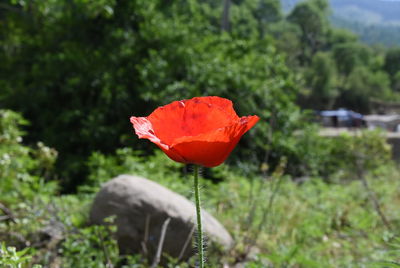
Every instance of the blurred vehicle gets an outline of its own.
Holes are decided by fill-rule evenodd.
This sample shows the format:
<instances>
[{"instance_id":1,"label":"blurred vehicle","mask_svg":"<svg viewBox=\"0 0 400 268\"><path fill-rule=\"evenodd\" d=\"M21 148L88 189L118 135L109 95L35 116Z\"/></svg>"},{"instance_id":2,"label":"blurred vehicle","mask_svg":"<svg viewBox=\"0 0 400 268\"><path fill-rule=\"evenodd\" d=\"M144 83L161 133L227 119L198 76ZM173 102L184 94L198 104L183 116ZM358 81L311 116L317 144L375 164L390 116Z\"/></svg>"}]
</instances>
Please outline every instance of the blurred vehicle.
<instances>
[{"instance_id":1,"label":"blurred vehicle","mask_svg":"<svg viewBox=\"0 0 400 268\"><path fill-rule=\"evenodd\" d=\"M319 119L322 126L327 127L362 127L366 126L363 115L359 113L357 113L353 111L341 108L342 109L334 110L327 110L318 112Z\"/></svg>"}]
</instances>

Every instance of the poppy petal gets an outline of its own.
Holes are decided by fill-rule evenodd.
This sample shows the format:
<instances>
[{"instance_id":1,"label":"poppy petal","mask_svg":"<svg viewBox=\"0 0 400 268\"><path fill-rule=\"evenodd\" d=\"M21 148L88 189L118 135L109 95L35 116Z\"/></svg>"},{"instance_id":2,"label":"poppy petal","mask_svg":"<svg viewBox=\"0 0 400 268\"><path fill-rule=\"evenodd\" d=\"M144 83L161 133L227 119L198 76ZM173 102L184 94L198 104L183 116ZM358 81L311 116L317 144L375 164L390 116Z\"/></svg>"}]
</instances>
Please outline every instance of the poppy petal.
<instances>
[{"instance_id":1,"label":"poppy petal","mask_svg":"<svg viewBox=\"0 0 400 268\"><path fill-rule=\"evenodd\" d=\"M247 116L239 119L236 124L196 136L189 137L189 136L179 138L171 147L189 163L199 164L208 167L212 167L217 166L224 162L239 141L243 134L258 122L259 118L256 116Z\"/></svg>"},{"instance_id":2,"label":"poppy petal","mask_svg":"<svg viewBox=\"0 0 400 268\"><path fill-rule=\"evenodd\" d=\"M130 119L131 123L133 124L136 135L141 139L147 139L154 143L161 149L173 160L179 162L186 163L185 159L183 158L173 150L168 145L164 143L156 136L155 136L153 128L151 122L145 117L133 117L133 115Z\"/></svg>"},{"instance_id":3,"label":"poppy petal","mask_svg":"<svg viewBox=\"0 0 400 268\"><path fill-rule=\"evenodd\" d=\"M131 123L133 124L136 135L141 139L148 139L154 143L159 144L163 147L169 148L168 147L167 145L162 143L160 139L156 136L155 135L152 124L146 117L133 117L133 115L130 119Z\"/></svg>"},{"instance_id":4,"label":"poppy petal","mask_svg":"<svg viewBox=\"0 0 400 268\"><path fill-rule=\"evenodd\" d=\"M239 118L233 108L232 102L218 97L207 97L206 101L201 98L194 98L190 100L176 101L168 105L156 109L153 113L148 116L149 121L152 123L156 135L167 144L172 144L175 139L184 136L194 136L220 128L231 124Z\"/></svg>"}]
</instances>

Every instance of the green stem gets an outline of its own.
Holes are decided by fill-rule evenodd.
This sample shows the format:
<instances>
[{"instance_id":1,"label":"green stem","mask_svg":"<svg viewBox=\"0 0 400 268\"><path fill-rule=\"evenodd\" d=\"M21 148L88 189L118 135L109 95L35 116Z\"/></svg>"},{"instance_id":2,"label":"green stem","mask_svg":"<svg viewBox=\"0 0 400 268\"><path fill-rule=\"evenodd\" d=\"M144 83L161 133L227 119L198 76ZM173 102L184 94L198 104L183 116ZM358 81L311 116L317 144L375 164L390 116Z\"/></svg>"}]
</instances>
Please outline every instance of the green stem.
<instances>
[{"instance_id":1,"label":"green stem","mask_svg":"<svg viewBox=\"0 0 400 268\"><path fill-rule=\"evenodd\" d=\"M199 168L196 164L194 167L194 180L195 200L196 205L197 225L197 243L199 262L199 268L203 268L204 266L204 258L203 239L203 235L201 219L201 209L200 202L199 185L198 180Z\"/></svg>"}]
</instances>

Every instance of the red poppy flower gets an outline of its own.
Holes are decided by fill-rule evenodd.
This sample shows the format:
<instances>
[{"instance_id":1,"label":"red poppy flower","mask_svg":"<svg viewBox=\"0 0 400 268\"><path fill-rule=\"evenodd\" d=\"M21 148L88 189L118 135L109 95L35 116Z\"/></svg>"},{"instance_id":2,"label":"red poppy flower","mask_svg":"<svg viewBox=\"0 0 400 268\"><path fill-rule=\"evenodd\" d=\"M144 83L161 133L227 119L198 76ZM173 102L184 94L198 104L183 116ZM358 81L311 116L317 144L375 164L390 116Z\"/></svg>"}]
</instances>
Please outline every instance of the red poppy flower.
<instances>
[{"instance_id":1,"label":"red poppy flower","mask_svg":"<svg viewBox=\"0 0 400 268\"><path fill-rule=\"evenodd\" d=\"M239 118L233 108L233 104L230 100L218 97L197 97L187 100L176 101L164 106L158 108L147 117L131 117L130 120L139 138L148 139L160 147L172 160L183 163L188 163L197 164L208 167L212 167L220 165L228 156L234 148L240 139L242 135L255 125L259 121L259 116L246 116Z\"/></svg>"}]
</instances>

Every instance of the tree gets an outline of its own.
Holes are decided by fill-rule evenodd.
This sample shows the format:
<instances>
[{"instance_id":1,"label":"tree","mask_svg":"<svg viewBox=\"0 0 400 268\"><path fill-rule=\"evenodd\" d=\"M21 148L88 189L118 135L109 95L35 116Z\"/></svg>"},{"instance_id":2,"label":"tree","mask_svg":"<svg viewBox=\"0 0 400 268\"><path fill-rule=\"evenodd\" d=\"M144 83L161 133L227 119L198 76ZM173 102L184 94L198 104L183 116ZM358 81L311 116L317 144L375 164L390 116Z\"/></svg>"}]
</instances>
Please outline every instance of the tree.
<instances>
[{"instance_id":1,"label":"tree","mask_svg":"<svg viewBox=\"0 0 400 268\"><path fill-rule=\"evenodd\" d=\"M254 9L253 13L255 18L257 19L259 27L259 30L261 38L264 37L266 29L269 25L270 24L280 21L282 18L281 5L279 0L257 0L258 3L256 9Z\"/></svg>"},{"instance_id":2,"label":"tree","mask_svg":"<svg viewBox=\"0 0 400 268\"><path fill-rule=\"evenodd\" d=\"M311 57L322 47L325 41L325 37L327 32L329 28L329 24L327 16L329 6L327 0L311 0L309 1L301 2L297 4L287 18L289 22L296 24L301 30L301 35L302 49L303 53L301 61L304 64L310 62Z\"/></svg>"},{"instance_id":3,"label":"tree","mask_svg":"<svg viewBox=\"0 0 400 268\"><path fill-rule=\"evenodd\" d=\"M393 48L388 50L385 57L384 68L385 71L389 73L389 75L393 76L394 75L399 71L400 71L400 49L398 46L397 48Z\"/></svg>"},{"instance_id":4,"label":"tree","mask_svg":"<svg viewBox=\"0 0 400 268\"><path fill-rule=\"evenodd\" d=\"M339 93L337 82L336 73L336 68L335 63L330 54L325 52L317 52L313 58L311 65L307 73L307 84L311 87L311 91L310 102L308 102L312 104L312 108L317 109L330 109L333 107L335 100Z\"/></svg>"},{"instance_id":5,"label":"tree","mask_svg":"<svg viewBox=\"0 0 400 268\"><path fill-rule=\"evenodd\" d=\"M370 49L366 46L360 43L350 42L352 43L344 43L338 44L333 46L333 56L335 60L339 73L346 77L358 66L369 66L371 61L372 53Z\"/></svg>"},{"instance_id":6,"label":"tree","mask_svg":"<svg viewBox=\"0 0 400 268\"><path fill-rule=\"evenodd\" d=\"M381 71L377 71L375 72L368 69L367 67L361 65L354 68L350 74L347 80L344 91L342 93L341 100L343 104L347 107L354 109L360 112L366 113L370 111L370 99L373 98L384 100L390 100L392 96L390 89L390 82L389 78L387 74Z\"/></svg>"},{"instance_id":7,"label":"tree","mask_svg":"<svg viewBox=\"0 0 400 268\"><path fill-rule=\"evenodd\" d=\"M392 89L396 92L400 92L400 71L398 71L392 78Z\"/></svg>"},{"instance_id":8,"label":"tree","mask_svg":"<svg viewBox=\"0 0 400 268\"><path fill-rule=\"evenodd\" d=\"M300 38L301 34L301 30L293 24L284 20L273 24L269 27L269 31L276 40L276 45L279 51L285 52L286 56L286 61L289 66L294 69L299 67L299 60L302 56L302 51L301 47L302 47Z\"/></svg>"},{"instance_id":9,"label":"tree","mask_svg":"<svg viewBox=\"0 0 400 268\"><path fill-rule=\"evenodd\" d=\"M351 43L358 42L358 38L357 35L345 29L337 28L330 28L327 38L327 49L331 50L333 46L338 44L347 43Z\"/></svg>"},{"instance_id":10,"label":"tree","mask_svg":"<svg viewBox=\"0 0 400 268\"><path fill-rule=\"evenodd\" d=\"M390 75L392 87L394 88L398 88L397 84L399 80L398 79L398 74L400 71L400 49L398 46L397 48L393 48L388 50L385 56L384 65L383 67L386 72Z\"/></svg>"}]
</instances>

